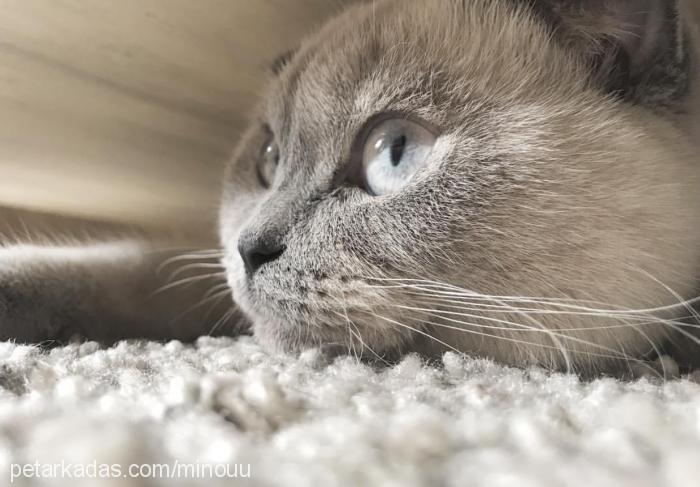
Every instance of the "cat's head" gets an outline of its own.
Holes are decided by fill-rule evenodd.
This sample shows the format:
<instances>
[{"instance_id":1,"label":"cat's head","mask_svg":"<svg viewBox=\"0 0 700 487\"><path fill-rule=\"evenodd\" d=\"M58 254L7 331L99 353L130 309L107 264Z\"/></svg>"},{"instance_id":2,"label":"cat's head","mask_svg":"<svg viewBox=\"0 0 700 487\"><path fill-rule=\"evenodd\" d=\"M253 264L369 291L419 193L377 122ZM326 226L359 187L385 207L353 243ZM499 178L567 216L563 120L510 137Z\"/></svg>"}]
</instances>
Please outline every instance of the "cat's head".
<instances>
[{"instance_id":1,"label":"cat's head","mask_svg":"<svg viewBox=\"0 0 700 487\"><path fill-rule=\"evenodd\" d=\"M306 41L280 67L262 100L261 108L237 150L226 179L220 222L227 270L234 297L252 321L255 333L265 342L287 350L327 344L382 352L431 344L486 355L509 363L586 364L615 356L613 352L639 353L665 333L661 326L611 328L602 316L586 316L583 308L652 307L674 300L665 285L685 295L692 291L700 248L700 185L689 155L693 150L677 126L678 111L692 91L687 32L680 26L674 2L649 1L380 0L353 6ZM579 308L558 307L562 300Z\"/></svg>"}]
</instances>

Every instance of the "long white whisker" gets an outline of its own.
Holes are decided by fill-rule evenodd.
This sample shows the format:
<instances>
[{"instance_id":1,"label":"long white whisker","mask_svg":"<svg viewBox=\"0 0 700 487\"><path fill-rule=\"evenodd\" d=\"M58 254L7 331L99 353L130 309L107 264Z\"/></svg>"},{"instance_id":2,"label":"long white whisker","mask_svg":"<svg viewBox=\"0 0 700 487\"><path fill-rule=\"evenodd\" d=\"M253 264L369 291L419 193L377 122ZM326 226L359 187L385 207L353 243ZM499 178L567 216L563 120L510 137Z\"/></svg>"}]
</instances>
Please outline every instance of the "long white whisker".
<instances>
[{"instance_id":1,"label":"long white whisker","mask_svg":"<svg viewBox=\"0 0 700 487\"><path fill-rule=\"evenodd\" d=\"M373 349L364 341L362 337L359 329L355 323L350 319L347 313L347 309L344 307L344 312L340 313L334 310L333 313L345 319L348 325L353 327L355 331L354 335L356 336L360 343L363 349L367 349L378 359L383 363L388 364L388 362Z\"/></svg>"},{"instance_id":2,"label":"long white whisker","mask_svg":"<svg viewBox=\"0 0 700 487\"><path fill-rule=\"evenodd\" d=\"M700 296L669 305L651 308L633 309L627 309L623 307L616 309L603 309L571 304L577 302L587 302L601 304L605 304L593 301L586 301L568 300L561 298L536 298L520 296L495 296L485 295L451 286L442 285L443 288L453 290L451 291L440 291L435 289L423 287L415 284L396 284L391 286L378 286L368 285L369 288L384 289L389 289L394 288L398 289L407 288L427 292L431 292L438 296L450 296L456 298L483 300L515 301L517 302L535 304L546 304L559 307L566 309L573 309L583 311L614 314L619 313L634 313L638 314L649 313L655 313L665 311L672 311L681 307L686 307L696 303L700 302ZM399 278L393 281L401 281ZM433 284L430 285L437 287Z\"/></svg>"},{"instance_id":3,"label":"long white whisker","mask_svg":"<svg viewBox=\"0 0 700 487\"><path fill-rule=\"evenodd\" d=\"M222 325L235 314L236 310L235 308L231 308L226 312L223 315L212 327L209 331L207 335L212 335L212 333L214 333L218 327Z\"/></svg>"},{"instance_id":4,"label":"long white whisker","mask_svg":"<svg viewBox=\"0 0 700 487\"><path fill-rule=\"evenodd\" d=\"M213 293L217 293L222 290L226 289L227 291L231 289L229 289L229 285L226 281L222 283L214 286L203 296L206 298L213 294Z\"/></svg>"},{"instance_id":5,"label":"long white whisker","mask_svg":"<svg viewBox=\"0 0 700 487\"><path fill-rule=\"evenodd\" d=\"M152 293L152 297L173 288L193 283L198 281L217 278L222 279L225 277L225 272L221 272L219 273L213 273L185 278L165 285L159 288Z\"/></svg>"},{"instance_id":6,"label":"long white whisker","mask_svg":"<svg viewBox=\"0 0 700 487\"><path fill-rule=\"evenodd\" d=\"M191 270L206 269L214 269L223 270L224 268L223 264L219 263L198 263L192 264L185 265L181 267L169 275L171 280L186 272Z\"/></svg>"},{"instance_id":7,"label":"long white whisker","mask_svg":"<svg viewBox=\"0 0 700 487\"><path fill-rule=\"evenodd\" d=\"M555 346L515 339L510 337L494 335L460 327L448 325L431 321L419 321L425 324L433 326L462 332L510 342L522 345L534 346L539 348L551 350L559 352L561 351L559 347ZM628 355L606 347L596 346L608 351L612 354L599 353L586 350L585 353L590 356L618 360L622 359L635 362L645 366L649 366L644 361L632 358ZM566 348L566 352L576 352L576 350ZM478 327L478 324L467 323ZM419 320L415 318L413 320Z\"/></svg>"},{"instance_id":8,"label":"long white whisker","mask_svg":"<svg viewBox=\"0 0 700 487\"><path fill-rule=\"evenodd\" d=\"M194 305L191 306L187 309L175 317L172 321L173 324L178 321L191 312L200 307L214 300L219 300L228 294L229 292L228 290L224 290L209 297L206 297Z\"/></svg>"},{"instance_id":9,"label":"long white whisker","mask_svg":"<svg viewBox=\"0 0 700 487\"><path fill-rule=\"evenodd\" d=\"M223 252L219 251L202 251L200 252L193 252L184 254L180 254L165 260L160 264L156 270L157 273L161 273L166 267L177 262L183 261L194 260L210 260L223 257Z\"/></svg>"},{"instance_id":10,"label":"long white whisker","mask_svg":"<svg viewBox=\"0 0 700 487\"><path fill-rule=\"evenodd\" d=\"M558 338L556 334L552 331L547 329L543 324L533 318L528 314L516 310L518 309L511 306L515 311L529 321L533 323L544 331L546 331L548 335L552 341L558 348L561 352L565 362L567 372L572 372L572 363L569 355L567 350ZM499 301L499 304L505 305L505 304Z\"/></svg>"},{"instance_id":11,"label":"long white whisker","mask_svg":"<svg viewBox=\"0 0 700 487\"><path fill-rule=\"evenodd\" d=\"M576 331L583 331L602 330L612 328L620 328L634 326L640 326L650 324L660 323L663 319L659 317L640 315L639 316L631 315L617 314L613 315L605 313L562 311L527 308L519 308L507 305L495 305L467 303L470 306L465 306L463 301L454 301L437 298L423 298L415 301L430 305L439 305L443 308L462 310L475 311L482 313L510 314L515 310L525 313L539 315L589 316L600 318L608 318L612 320L635 320L639 322L635 323L566 328L567 330ZM676 325L691 328L700 328L700 325L680 322ZM680 319L692 318L689 316L677 317Z\"/></svg>"},{"instance_id":12,"label":"long white whisker","mask_svg":"<svg viewBox=\"0 0 700 487\"><path fill-rule=\"evenodd\" d=\"M432 340L461 355L464 355L464 353L451 345L450 345L423 331L418 329L389 318L379 315L374 312L367 312L367 313L377 318L387 322L410 330L428 338Z\"/></svg>"},{"instance_id":13,"label":"long white whisker","mask_svg":"<svg viewBox=\"0 0 700 487\"><path fill-rule=\"evenodd\" d=\"M517 323L510 322L505 320L492 319L488 321L515 326L523 329L515 329L511 327L498 327L469 322L443 316L439 310L434 310L396 305L398 308L414 311L422 312L441 319L454 323L477 327L478 328L512 332L533 331L544 333L549 335L550 333L559 338L603 350L609 353L618 353L615 350L589 341L574 337L552 330L544 330ZM477 315L455 313L449 313L465 317L476 319L483 319L485 318ZM511 340L511 337L504 337L493 334L483 334L486 336ZM542 346L540 344L512 339L524 344ZM459 330L456 326L454 329ZM558 347L550 347L556 349ZM573 351L568 349L566 351Z\"/></svg>"}]
</instances>

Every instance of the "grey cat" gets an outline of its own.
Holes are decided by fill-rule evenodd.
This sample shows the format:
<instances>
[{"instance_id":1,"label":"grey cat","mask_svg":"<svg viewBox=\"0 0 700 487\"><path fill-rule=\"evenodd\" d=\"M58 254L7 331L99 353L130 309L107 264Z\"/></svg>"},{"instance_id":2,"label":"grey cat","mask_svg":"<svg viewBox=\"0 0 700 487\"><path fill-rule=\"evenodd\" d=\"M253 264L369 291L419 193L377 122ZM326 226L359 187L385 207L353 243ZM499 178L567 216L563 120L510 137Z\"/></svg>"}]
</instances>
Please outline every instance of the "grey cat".
<instances>
[{"instance_id":1,"label":"grey cat","mask_svg":"<svg viewBox=\"0 0 700 487\"><path fill-rule=\"evenodd\" d=\"M221 269L237 305L225 305L221 332L251 327L258 339L273 349L292 351L326 345L382 358L396 352L417 351L430 355L455 350L521 366L533 364L588 373L623 369L672 347L692 350L700 252L700 194L697 35L688 4L669 0L380 0L352 5L279 63L257 113L235 153L227 173L220 214ZM189 338L212 330L197 313L181 320L184 311L227 290L195 276L185 282L199 287L170 285L155 271L165 266L163 253L135 240L89 246L90 253L8 247L0 257L0 326L4 338L34 341L78 335L106 340L130 336Z\"/></svg>"}]
</instances>

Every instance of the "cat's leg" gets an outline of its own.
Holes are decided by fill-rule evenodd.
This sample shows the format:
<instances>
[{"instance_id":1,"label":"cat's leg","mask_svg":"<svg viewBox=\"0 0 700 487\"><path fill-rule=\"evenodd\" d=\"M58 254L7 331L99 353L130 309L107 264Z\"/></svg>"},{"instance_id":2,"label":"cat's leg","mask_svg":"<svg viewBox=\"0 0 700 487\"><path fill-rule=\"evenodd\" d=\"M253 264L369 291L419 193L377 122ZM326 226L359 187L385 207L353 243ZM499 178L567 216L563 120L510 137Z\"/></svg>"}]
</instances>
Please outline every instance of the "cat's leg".
<instances>
[{"instance_id":1,"label":"cat's leg","mask_svg":"<svg viewBox=\"0 0 700 487\"><path fill-rule=\"evenodd\" d=\"M233 304L221 269L217 267L216 255L206 253L195 254L192 260L173 258L177 253L169 251L160 251L150 244L136 241L116 241L73 246L15 245L0 247L0 339L34 343L55 340L64 341L76 336L106 342L127 338L173 339L189 340L208 333L229 334L238 332L243 325L240 317Z\"/></svg>"}]
</instances>

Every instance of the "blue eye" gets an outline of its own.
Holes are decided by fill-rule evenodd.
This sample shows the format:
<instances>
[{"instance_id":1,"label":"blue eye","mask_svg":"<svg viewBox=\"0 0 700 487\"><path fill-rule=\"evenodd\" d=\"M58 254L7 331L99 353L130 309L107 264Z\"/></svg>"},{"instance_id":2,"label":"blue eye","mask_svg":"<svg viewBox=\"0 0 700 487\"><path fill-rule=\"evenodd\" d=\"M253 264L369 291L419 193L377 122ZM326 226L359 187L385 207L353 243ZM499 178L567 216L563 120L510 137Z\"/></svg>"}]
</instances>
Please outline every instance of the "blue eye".
<instances>
[{"instance_id":1,"label":"blue eye","mask_svg":"<svg viewBox=\"0 0 700 487\"><path fill-rule=\"evenodd\" d=\"M403 119L396 118L383 121L371 131L366 140L363 152L363 165L364 177L368 190L375 195L383 195L393 193L400 190L407 185L420 170L427 165L430 154L436 141L436 136L418 123Z\"/></svg>"},{"instance_id":2,"label":"blue eye","mask_svg":"<svg viewBox=\"0 0 700 487\"><path fill-rule=\"evenodd\" d=\"M260 153L257 165L257 172L259 180L262 186L266 188L270 187L274 181L279 161L279 150L277 145L271 135L264 143Z\"/></svg>"}]
</instances>

